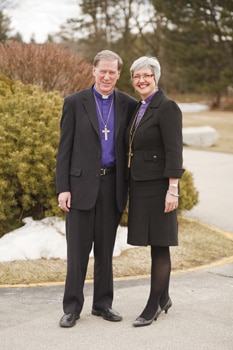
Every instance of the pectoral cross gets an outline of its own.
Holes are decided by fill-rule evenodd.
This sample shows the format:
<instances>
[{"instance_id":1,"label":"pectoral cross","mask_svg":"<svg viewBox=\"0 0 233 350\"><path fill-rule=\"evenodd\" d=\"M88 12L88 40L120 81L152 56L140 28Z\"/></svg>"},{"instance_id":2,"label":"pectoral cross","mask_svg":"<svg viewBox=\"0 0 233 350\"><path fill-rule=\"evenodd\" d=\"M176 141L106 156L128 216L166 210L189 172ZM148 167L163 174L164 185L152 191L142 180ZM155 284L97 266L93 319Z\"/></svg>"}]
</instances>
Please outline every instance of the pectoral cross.
<instances>
[{"instance_id":1,"label":"pectoral cross","mask_svg":"<svg viewBox=\"0 0 233 350\"><path fill-rule=\"evenodd\" d=\"M106 124L105 127L102 131L103 134L104 132L104 137L106 142L108 139L108 134L110 131L109 129L108 131Z\"/></svg>"},{"instance_id":2,"label":"pectoral cross","mask_svg":"<svg viewBox=\"0 0 233 350\"><path fill-rule=\"evenodd\" d=\"M133 155L131 147L129 148L128 157L128 168L130 168L131 163L131 159Z\"/></svg>"}]
</instances>

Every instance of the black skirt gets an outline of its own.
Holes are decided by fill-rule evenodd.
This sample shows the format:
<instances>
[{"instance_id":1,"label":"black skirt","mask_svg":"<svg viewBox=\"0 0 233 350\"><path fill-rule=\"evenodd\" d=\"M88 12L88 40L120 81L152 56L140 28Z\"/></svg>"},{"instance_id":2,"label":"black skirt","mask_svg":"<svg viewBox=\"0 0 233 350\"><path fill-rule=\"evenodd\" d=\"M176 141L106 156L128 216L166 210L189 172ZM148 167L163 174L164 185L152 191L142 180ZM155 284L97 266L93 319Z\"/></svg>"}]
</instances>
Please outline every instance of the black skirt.
<instances>
[{"instance_id":1,"label":"black skirt","mask_svg":"<svg viewBox=\"0 0 233 350\"><path fill-rule=\"evenodd\" d=\"M128 226L128 238L127 242L132 245L141 246L153 245L154 246L178 246L178 233L177 210L175 210L169 213L164 213L166 192L168 191L169 179L149 181L135 181L130 178L129 203Z\"/></svg>"}]
</instances>

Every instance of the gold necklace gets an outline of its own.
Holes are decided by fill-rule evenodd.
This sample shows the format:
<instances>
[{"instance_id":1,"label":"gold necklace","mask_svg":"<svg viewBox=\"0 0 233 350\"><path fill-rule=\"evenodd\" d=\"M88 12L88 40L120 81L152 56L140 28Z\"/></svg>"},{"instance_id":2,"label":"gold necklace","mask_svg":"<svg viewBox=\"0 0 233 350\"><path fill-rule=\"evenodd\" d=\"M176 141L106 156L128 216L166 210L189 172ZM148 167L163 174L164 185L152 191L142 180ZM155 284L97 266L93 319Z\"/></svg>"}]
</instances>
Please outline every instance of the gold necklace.
<instances>
[{"instance_id":1,"label":"gold necklace","mask_svg":"<svg viewBox=\"0 0 233 350\"><path fill-rule=\"evenodd\" d=\"M136 126L135 126L137 118L140 108L139 108L134 118L132 125L130 129L129 138L129 151L127 155L128 155L128 168L130 168L131 163L131 159L133 155L132 150L132 146L135 134L137 130L141 120L144 114L144 112L140 119Z\"/></svg>"},{"instance_id":2,"label":"gold necklace","mask_svg":"<svg viewBox=\"0 0 233 350\"><path fill-rule=\"evenodd\" d=\"M112 96L112 99L108 114L106 121L107 122L105 122L99 106L98 102L96 98L95 94L94 92L94 97L96 104L99 114L101 120L104 126L104 130L103 128L102 133L104 133L104 138L106 142L108 139L108 133L110 133L110 131L107 127L107 126L110 116L113 104L113 102L114 98Z\"/></svg>"},{"instance_id":3,"label":"gold necklace","mask_svg":"<svg viewBox=\"0 0 233 350\"><path fill-rule=\"evenodd\" d=\"M127 155L128 155L128 168L130 168L131 163L131 159L133 155L132 150L132 145L134 140L135 134L142 119L150 103L151 102L149 102L146 107L146 108L140 118L137 124L136 125L137 118L140 110L140 106L134 118L132 125L130 129L129 138L129 151ZM154 97L155 92L156 94L158 90L157 88L153 94ZM146 104L146 102L145 101L141 101L142 104Z\"/></svg>"}]
</instances>

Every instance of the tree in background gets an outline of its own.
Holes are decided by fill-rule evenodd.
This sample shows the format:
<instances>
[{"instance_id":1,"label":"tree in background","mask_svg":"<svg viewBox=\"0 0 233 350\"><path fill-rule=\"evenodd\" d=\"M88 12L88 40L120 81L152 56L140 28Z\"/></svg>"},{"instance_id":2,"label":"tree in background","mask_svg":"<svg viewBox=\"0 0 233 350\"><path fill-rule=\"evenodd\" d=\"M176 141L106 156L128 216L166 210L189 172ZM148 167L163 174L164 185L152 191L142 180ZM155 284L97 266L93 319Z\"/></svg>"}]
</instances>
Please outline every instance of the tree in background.
<instances>
[{"instance_id":1,"label":"tree in background","mask_svg":"<svg viewBox=\"0 0 233 350\"><path fill-rule=\"evenodd\" d=\"M4 15L3 13L4 12L0 10L0 42L3 42L7 40L9 36L11 30L10 25L10 18Z\"/></svg>"},{"instance_id":2,"label":"tree in background","mask_svg":"<svg viewBox=\"0 0 233 350\"><path fill-rule=\"evenodd\" d=\"M22 37L19 32L16 35L12 36L11 33L12 30L11 25L11 20L9 16L5 15L4 10L7 8L12 8L17 6L19 1L20 0L1 0L0 5L0 42L4 42L9 39L12 40L22 41Z\"/></svg>"},{"instance_id":3,"label":"tree in background","mask_svg":"<svg viewBox=\"0 0 233 350\"><path fill-rule=\"evenodd\" d=\"M32 43L28 44L17 42L8 42L10 43L0 44L0 72L12 79L19 80L25 84L31 84L41 86L44 91L59 91L62 97L64 96L87 87L89 87L93 80L92 69L92 65L86 61L81 54L76 54L69 49L65 49L63 45L52 43L48 43L41 45L34 44Z\"/></svg>"},{"instance_id":4,"label":"tree in background","mask_svg":"<svg viewBox=\"0 0 233 350\"><path fill-rule=\"evenodd\" d=\"M136 40L133 32L136 27L136 23L139 22L142 11L149 19L149 9L135 0L121 0L117 1L113 0L93 0L91 1L80 1L79 9L81 9L74 18L68 19L66 23L61 26L61 30L55 38L60 39L64 42L77 42L85 47L90 49L92 59L95 52L106 48L106 46L110 49L118 40L123 39L125 44L124 49L130 45L133 49L132 41ZM143 20L143 25L146 26L149 20L142 16ZM149 1L144 1L148 7Z\"/></svg>"},{"instance_id":5,"label":"tree in background","mask_svg":"<svg viewBox=\"0 0 233 350\"><path fill-rule=\"evenodd\" d=\"M161 63L163 73L159 84L168 94L179 93L187 94L194 93L209 95L212 101L212 105L218 107L221 101L221 96L227 93L227 89L232 89L233 71L233 0L146 0L142 2L134 0L80 0L77 6L77 14L63 25L57 35L48 37L49 42L59 42L68 47L74 52L81 53L91 63L95 53L103 49L110 49L119 53L124 62L121 78L118 82L118 87L122 90L132 94L134 93L130 83L129 68L133 60L142 55L157 56ZM9 22L0 17L0 36L2 31L4 40L8 39L8 28ZM0 14L7 7L17 5L19 0L2 0L0 6ZM53 62L53 58L49 55L48 59ZM20 40L20 35L15 39ZM3 19L5 24L1 26Z\"/></svg>"},{"instance_id":6,"label":"tree in background","mask_svg":"<svg viewBox=\"0 0 233 350\"><path fill-rule=\"evenodd\" d=\"M163 44L164 48L166 69L171 79L168 81L170 90L175 88L182 93L190 93L194 92L211 94L214 98L212 106L219 107L222 94L226 94L227 88L232 84L233 78L233 2L230 0L177 0L176 2L169 0L154 0L153 3L157 13L160 13L164 20L164 26L163 30L164 38Z\"/></svg>"},{"instance_id":7,"label":"tree in background","mask_svg":"<svg viewBox=\"0 0 233 350\"><path fill-rule=\"evenodd\" d=\"M146 44L139 39L141 35L140 32L146 31L149 24L149 28L153 19L154 8L150 5L150 1L139 2L134 0L121 0L117 1L111 0L96 0L91 1L81 1L79 6L81 10L74 18L70 19L61 27L61 31L49 40L59 40L69 46L74 50L83 52L86 58L91 62L98 51L105 49L109 49L117 52L122 57L124 64L121 78L118 82L118 86L121 90L132 93L131 83L129 84L130 75L129 74L129 66L136 57L147 50Z\"/></svg>"},{"instance_id":8,"label":"tree in background","mask_svg":"<svg viewBox=\"0 0 233 350\"><path fill-rule=\"evenodd\" d=\"M147 0L142 3L134 0L122 0L116 1L110 0L80 1L81 13L77 11L77 16L67 21L62 30L57 37L67 44L72 42L72 47L77 50L82 50L87 59L92 59L96 51L107 48L117 51L122 57L124 61L124 66L121 79L119 81L119 86L122 90L132 93L132 89L129 84L129 67L133 60L142 55L157 56L161 63L163 72L160 84L168 93L192 93L207 94L212 96L214 106L219 106L221 97L232 83L233 61L233 42L232 38L233 24L233 0Z\"/></svg>"}]
</instances>

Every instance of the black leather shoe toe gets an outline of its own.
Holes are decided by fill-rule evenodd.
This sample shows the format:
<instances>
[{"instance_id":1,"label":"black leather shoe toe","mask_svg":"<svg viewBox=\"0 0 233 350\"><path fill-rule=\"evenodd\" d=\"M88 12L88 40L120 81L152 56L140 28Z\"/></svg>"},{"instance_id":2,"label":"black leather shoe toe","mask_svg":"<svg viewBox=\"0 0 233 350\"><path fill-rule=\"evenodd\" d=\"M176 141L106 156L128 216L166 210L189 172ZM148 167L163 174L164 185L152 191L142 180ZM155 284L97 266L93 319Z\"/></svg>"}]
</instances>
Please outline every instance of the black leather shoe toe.
<instances>
[{"instance_id":1,"label":"black leather shoe toe","mask_svg":"<svg viewBox=\"0 0 233 350\"><path fill-rule=\"evenodd\" d=\"M120 321L122 320L122 316L116 311L111 308L101 309L102 310L93 308L92 310L92 314L97 316L101 316L106 320L115 322Z\"/></svg>"},{"instance_id":2,"label":"black leather shoe toe","mask_svg":"<svg viewBox=\"0 0 233 350\"><path fill-rule=\"evenodd\" d=\"M80 317L78 314L68 313L69 314L64 314L61 319L59 323L60 327L72 327L74 326L76 322Z\"/></svg>"}]
</instances>

